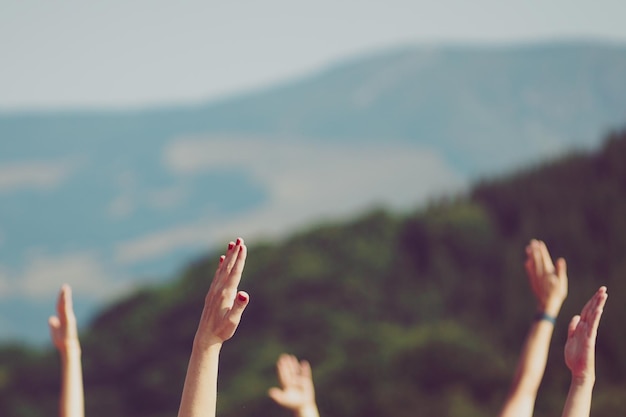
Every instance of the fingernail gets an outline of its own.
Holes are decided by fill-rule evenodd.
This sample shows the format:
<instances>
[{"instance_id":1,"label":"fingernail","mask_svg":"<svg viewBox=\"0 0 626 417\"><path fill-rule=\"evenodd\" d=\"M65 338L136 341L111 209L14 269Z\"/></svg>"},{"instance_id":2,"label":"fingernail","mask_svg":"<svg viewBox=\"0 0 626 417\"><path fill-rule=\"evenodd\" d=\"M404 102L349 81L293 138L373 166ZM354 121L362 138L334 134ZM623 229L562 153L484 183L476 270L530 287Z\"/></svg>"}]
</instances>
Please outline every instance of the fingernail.
<instances>
[{"instance_id":1,"label":"fingernail","mask_svg":"<svg viewBox=\"0 0 626 417\"><path fill-rule=\"evenodd\" d=\"M238 298L241 302L245 302L247 298L246 297L246 296L242 294L238 294Z\"/></svg>"},{"instance_id":2,"label":"fingernail","mask_svg":"<svg viewBox=\"0 0 626 417\"><path fill-rule=\"evenodd\" d=\"M237 238L236 243L238 245L240 245L242 243L242 239L241 238Z\"/></svg>"},{"instance_id":3,"label":"fingernail","mask_svg":"<svg viewBox=\"0 0 626 417\"><path fill-rule=\"evenodd\" d=\"M228 249L232 249L234 247L234 243L232 242L231 241L228 245Z\"/></svg>"}]
</instances>

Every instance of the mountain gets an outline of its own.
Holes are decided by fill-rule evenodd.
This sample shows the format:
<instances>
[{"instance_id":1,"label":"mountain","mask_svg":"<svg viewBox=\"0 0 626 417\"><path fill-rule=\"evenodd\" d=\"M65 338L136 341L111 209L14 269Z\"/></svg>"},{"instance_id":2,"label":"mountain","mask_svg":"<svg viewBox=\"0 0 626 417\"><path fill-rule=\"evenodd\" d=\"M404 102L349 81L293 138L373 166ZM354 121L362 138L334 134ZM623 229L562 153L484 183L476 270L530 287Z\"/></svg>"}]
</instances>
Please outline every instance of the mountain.
<instances>
[{"instance_id":1,"label":"mountain","mask_svg":"<svg viewBox=\"0 0 626 417\"><path fill-rule=\"evenodd\" d=\"M163 281L185 262L233 235L244 235L250 242L283 236L299 227L326 219L348 218L377 206L403 211L438 197L462 191L475 180L505 172L577 149L593 149L603 133L626 122L626 45L596 42L557 42L506 46L406 46L345 60L313 75L221 101L172 108L166 107L128 111L69 111L0 114L0 338L39 341L47 339L46 321L54 294L62 282L69 282L83 301L76 309L87 318L99 307L143 284Z\"/></svg>"},{"instance_id":2,"label":"mountain","mask_svg":"<svg viewBox=\"0 0 626 417\"><path fill-rule=\"evenodd\" d=\"M273 364L281 352L290 352L311 361L321 414L331 416L428 415L473 417L496 414L506 394L524 338L537 308L523 271L524 247L533 236L545 239L553 256L567 259L569 283L568 296L557 321L547 367L534 414L538 417L556 415L563 407L569 376L563 361L562 348L569 320L600 285L607 285L611 295L602 317L597 346L597 376L592 413L599 417L623 415L626 410L621 394L624 390L626 336L622 330L626 306L621 300L625 292L626 204L626 130L609 135L600 151L573 153L552 162L528 168L504 178L480 182L465 195L445 199L402 215L378 209L349 221L327 222L299 231L278 242L251 245L241 287L250 293L250 304L233 339L226 342L220 358L219 415L228 416L287 414L267 398L267 388L277 383ZM221 249L188 265L173 281L136 292L101 311L82 334L87 414L91 416L163 416L176 414L194 333L212 274ZM40 416L54 414L58 393L58 360L53 352L6 345L0 349L0 414Z\"/></svg>"}]
</instances>

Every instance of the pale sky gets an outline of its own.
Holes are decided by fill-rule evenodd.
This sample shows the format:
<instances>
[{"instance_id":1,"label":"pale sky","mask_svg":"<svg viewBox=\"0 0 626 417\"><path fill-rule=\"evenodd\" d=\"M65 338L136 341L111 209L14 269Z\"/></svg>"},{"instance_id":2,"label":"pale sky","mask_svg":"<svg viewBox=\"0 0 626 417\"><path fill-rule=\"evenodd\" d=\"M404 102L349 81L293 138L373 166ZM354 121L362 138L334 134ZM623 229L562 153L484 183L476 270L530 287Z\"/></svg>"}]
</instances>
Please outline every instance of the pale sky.
<instances>
[{"instance_id":1,"label":"pale sky","mask_svg":"<svg viewBox=\"0 0 626 417\"><path fill-rule=\"evenodd\" d=\"M406 44L457 42L472 43L478 42L503 43L559 39L599 39L626 42L626 0L473 0L442 0L438 1L404 0L369 1L365 0L319 0L207 1L113 0L93 2L74 0L0 0L0 111L15 111L32 109L138 107L210 100L314 72L338 60L385 47Z\"/></svg>"}]
</instances>

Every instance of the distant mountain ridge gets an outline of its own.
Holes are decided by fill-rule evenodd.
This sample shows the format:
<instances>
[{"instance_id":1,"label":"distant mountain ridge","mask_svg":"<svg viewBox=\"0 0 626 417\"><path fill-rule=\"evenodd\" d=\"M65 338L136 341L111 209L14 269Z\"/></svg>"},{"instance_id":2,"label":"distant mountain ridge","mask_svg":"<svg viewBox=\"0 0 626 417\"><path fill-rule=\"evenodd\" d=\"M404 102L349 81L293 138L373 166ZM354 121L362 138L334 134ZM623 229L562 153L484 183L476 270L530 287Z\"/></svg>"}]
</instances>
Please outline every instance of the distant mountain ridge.
<instances>
[{"instance_id":1,"label":"distant mountain ridge","mask_svg":"<svg viewBox=\"0 0 626 417\"><path fill-rule=\"evenodd\" d=\"M500 174L578 148L595 148L603 134L626 123L626 45L597 42L556 42L506 46L405 46L344 60L318 73L245 94L204 104L125 111L79 111L0 113L0 324L0 337L42 338L52 293L61 279L83 284L84 316L107 297L128 290L128 286L165 278L190 257L212 246L221 235L282 231L323 218L345 215L377 205L406 209L443 193L462 189L479 178Z\"/></svg>"},{"instance_id":2,"label":"distant mountain ridge","mask_svg":"<svg viewBox=\"0 0 626 417\"><path fill-rule=\"evenodd\" d=\"M118 112L106 112L31 114L0 116L1 134L27 135L33 140L45 134L44 126L52 135L70 125L93 137L110 140L124 134L139 133L153 138L184 134L228 133L316 140L385 141L408 141L442 148L471 174L489 170L490 163L481 157L483 147L496 146L495 151L502 155L509 153L533 157L535 152L556 152L569 145L589 146L591 139L626 121L626 45L597 42L558 42L500 46L452 46L404 47L346 60L313 76L203 105ZM515 163L516 157L507 155L505 159ZM504 138L495 144L493 137Z\"/></svg>"}]
</instances>

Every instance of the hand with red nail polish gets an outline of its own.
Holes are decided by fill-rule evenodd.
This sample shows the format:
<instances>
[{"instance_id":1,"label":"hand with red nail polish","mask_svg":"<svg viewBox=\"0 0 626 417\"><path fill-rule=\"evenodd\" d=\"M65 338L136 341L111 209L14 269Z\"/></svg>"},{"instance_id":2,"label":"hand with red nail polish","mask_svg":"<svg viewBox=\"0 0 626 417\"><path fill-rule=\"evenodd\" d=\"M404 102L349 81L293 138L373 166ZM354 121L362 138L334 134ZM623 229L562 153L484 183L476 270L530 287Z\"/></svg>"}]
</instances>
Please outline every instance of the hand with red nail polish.
<instances>
[{"instance_id":1,"label":"hand with red nail polish","mask_svg":"<svg viewBox=\"0 0 626 417\"><path fill-rule=\"evenodd\" d=\"M238 291L238 287L244 267L247 254L247 249L240 237L236 242L230 242L225 256L221 259L205 299L205 303L194 343L199 348L204 349L215 344L220 344L232 337L238 325L244 310L248 303L248 294L242 291Z\"/></svg>"},{"instance_id":2,"label":"hand with red nail polish","mask_svg":"<svg viewBox=\"0 0 626 417\"><path fill-rule=\"evenodd\" d=\"M247 254L247 249L242 239L238 238L235 242L229 242L226 254L220 257L219 264L205 299L204 306L194 340L191 356L187 372L178 417L215 417L217 389L217 372L220 352L223 342L229 339L234 335L249 300L248 293L238 290Z\"/></svg>"},{"instance_id":3,"label":"hand with red nail polish","mask_svg":"<svg viewBox=\"0 0 626 417\"><path fill-rule=\"evenodd\" d=\"M49 318L49 324L52 341L59 353L61 360L61 385L59 407L59 417L84 417L84 399L81 358L81 349L78 337L77 324L72 305L71 288L67 285L63 285L59 294L56 307L57 315Z\"/></svg>"}]
</instances>

